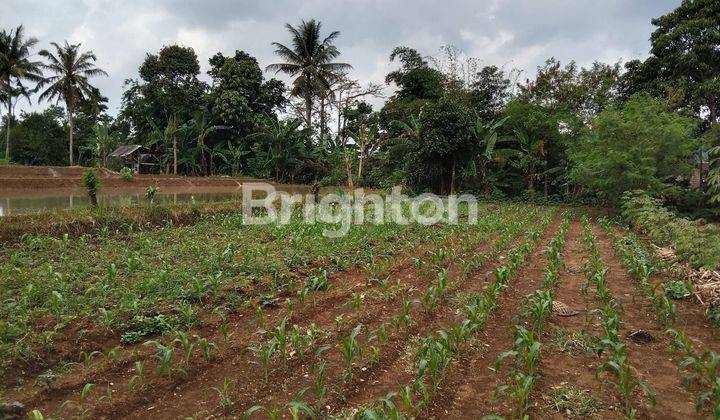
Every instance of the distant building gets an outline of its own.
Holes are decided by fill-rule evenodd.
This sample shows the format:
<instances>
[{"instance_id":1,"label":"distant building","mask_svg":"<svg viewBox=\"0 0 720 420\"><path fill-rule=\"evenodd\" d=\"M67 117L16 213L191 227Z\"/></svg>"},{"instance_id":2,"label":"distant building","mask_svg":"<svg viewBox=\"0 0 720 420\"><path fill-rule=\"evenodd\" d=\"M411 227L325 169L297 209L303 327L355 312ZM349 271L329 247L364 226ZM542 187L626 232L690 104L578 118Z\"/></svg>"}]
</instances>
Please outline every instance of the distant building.
<instances>
[{"instance_id":1,"label":"distant building","mask_svg":"<svg viewBox=\"0 0 720 420\"><path fill-rule=\"evenodd\" d=\"M130 168L133 173L146 174L160 173L160 165L156 157L151 152L149 149L141 145L120 145L115 151L110 154L110 157L118 159L126 166Z\"/></svg>"}]
</instances>

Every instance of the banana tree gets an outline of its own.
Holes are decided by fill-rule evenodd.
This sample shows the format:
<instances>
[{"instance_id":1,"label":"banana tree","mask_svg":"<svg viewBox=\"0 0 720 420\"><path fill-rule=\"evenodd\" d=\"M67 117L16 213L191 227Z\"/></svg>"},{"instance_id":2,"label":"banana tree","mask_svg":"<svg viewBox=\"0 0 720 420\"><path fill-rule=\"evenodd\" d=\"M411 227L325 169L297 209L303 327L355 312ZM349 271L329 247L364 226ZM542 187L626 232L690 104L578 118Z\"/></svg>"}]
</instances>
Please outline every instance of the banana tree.
<instances>
[{"instance_id":1,"label":"banana tree","mask_svg":"<svg viewBox=\"0 0 720 420\"><path fill-rule=\"evenodd\" d=\"M245 148L243 144L234 145L229 141L224 149L220 143L211 149L211 166L215 157L216 157L223 161L230 170L230 174L234 176L240 175L242 171L242 159L251 152Z\"/></svg>"},{"instance_id":2,"label":"banana tree","mask_svg":"<svg viewBox=\"0 0 720 420\"><path fill-rule=\"evenodd\" d=\"M92 143L84 148L86 150L90 152L94 155L101 167L106 168L107 166L107 160L109 156L117 146L118 141L116 134L111 131L111 127L109 123L105 122L104 123L93 126L94 137Z\"/></svg>"},{"instance_id":3,"label":"banana tree","mask_svg":"<svg viewBox=\"0 0 720 420\"><path fill-rule=\"evenodd\" d=\"M543 173L545 180L545 192L547 195L547 182L546 163L545 145L543 139L532 137L523 131L519 130L515 130L515 138L519 147L514 153L515 158L511 160L511 164L522 172L530 196L534 195L534 182Z\"/></svg>"},{"instance_id":4,"label":"banana tree","mask_svg":"<svg viewBox=\"0 0 720 420\"><path fill-rule=\"evenodd\" d=\"M490 194L492 186L488 172L488 167L491 163L511 156L513 153L512 149L501 149L497 147L498 143L505 141L505 139L499 139L497 131L505 122L507 118L486 123L477 115L474 122L470 129L471 137L475 142L474 158L471 164L470 174L479 178L485 193Z\"/></svg>"},{"instance_id":5,"label":"banana tree","mask_svg":"<svg viewBox=\"0 0 720 420\"><path fill-rule=\"evenodd\" d=\"M226 129L230 127L219 125L213 125L206 111L197 111L194 115L191 121L186 125L186 129L192 134L193 138L196 142L195 147L195 154L199 155L200 164L205 176L211 175L208 157L211 153L211 149L207 146L206 141L208 136L217 131Z\"/></svg>"},{"instance_id":6,"label":"banana tree","mask_svg":"<svg viewBox=\"0 0 720 420\"><path fill-rule=\"evenodd\" d=\"M152 148L160 149L162 151L160 161L164 169L165 174L169 172L170 164L171 162L176 163L176 149L177 151L176 143L177 135L183 130L176 125L174 117L170 117L165 128L161 128L150 119L148 121L152 129L149 137L148 146Z\"/></svg>"}]
</instances>

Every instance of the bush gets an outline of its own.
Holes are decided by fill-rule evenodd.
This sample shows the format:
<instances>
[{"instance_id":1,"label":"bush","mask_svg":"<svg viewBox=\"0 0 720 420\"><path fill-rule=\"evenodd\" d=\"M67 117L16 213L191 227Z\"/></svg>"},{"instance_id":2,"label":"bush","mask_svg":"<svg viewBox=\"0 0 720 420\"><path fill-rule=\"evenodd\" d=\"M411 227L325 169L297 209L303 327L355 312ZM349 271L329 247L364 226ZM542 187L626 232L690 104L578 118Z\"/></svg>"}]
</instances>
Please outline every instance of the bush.
<instances>
[{"instance_id":1,"label":"bush","mask_svg":"<svg viewBox=\"0 0 720 420\"><path fill-rule=\"evenodd\" d=\"M133 175L131 169L127 167L123 167L120 171L120 174L123 179L124 180L129 182L130 181L133 179Z\"/></svg>"},{"instance_id":2,"label":"bush","mask_svg":"<svg viewBox=\"0 0 720 420\"><path fill-rule=\"evenodd\" d=\"M151 203L153 203L156 195L159 190L158 186L153 185L146 187L145 196L146 200L147 200Z\"/></svg>"},{"instance_id":3,"label":"bush","mask_svg":"<svg viewBox=\"0 0 720 420\"><path fill-rule=\"evenodd\" d=\"M692 221L678 216L664 207L660 201L651 197L643 191L634 191L623 194L622 216L635 227L640 229L645 233L655 242L664 246L671 245L675 247L678 258L696 268L701 267L712 269L720 267L720 228L712 224L705 224L700 221Z\"/></svg>"},{"instance_id":4,"label":"bush","mask_svg":"<svg viewBox=\"0 0 720 420\"><path fill-rule=\"evenodd\" d=\"M636 96L619 108L610 108L601 112L590 122L589 127L579 139L569 144L569 157L573 167L570 177L603 202L612 206L618 205L623 193L629 190L642 189L655 194L665 193L674 186L674 181L679 176L689 179L693 169L686 161L693 149L693 141L688 136L695 126L694 120L672 111L663 101L644 96Z\"/></svg>"},{"instance_id":5,"label":"bush","mask_svg":"<svg viewBox=\"0 0 720 420\"><path fill-rule=\"evenodd\" d=\"M93 206L98 206L97 198L97 194L99 190L101 185L100 178L96 174L94 169L89 169L84 172L83 177L83 183Z\"/></svg>"}]
</instances>

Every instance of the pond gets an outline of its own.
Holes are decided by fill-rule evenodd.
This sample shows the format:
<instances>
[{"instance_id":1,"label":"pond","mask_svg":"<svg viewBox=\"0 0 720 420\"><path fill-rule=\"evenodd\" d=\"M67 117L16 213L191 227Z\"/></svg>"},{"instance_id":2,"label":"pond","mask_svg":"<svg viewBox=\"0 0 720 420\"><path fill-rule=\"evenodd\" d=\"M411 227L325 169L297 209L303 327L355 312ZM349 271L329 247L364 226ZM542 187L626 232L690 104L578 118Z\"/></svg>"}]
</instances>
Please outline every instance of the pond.
<instances>
[{"instance_id":1,"label":"pond","mask_svg":"<svg viewBox=\"0 0 720 420\"><path fill-rule=\"evenodd\" d=\"M83 190L70 189L47 192L24 193L15 191L11 193L0 192L0 217L69 208L90 206L90 199ZM242 198L242 189L237 187L228 188L224 187L175 187L171 188L162 188L156 195L154 201L158 203L183 203L195 201L211 202L238 199ZM145 201L145 189L114 189L98 196L99 205L116 205L125 206L137 204ZM285 191L289 193L305 193L309 192L309 187L302 185L274 185L278 191Z\"/></svg>"}]
</instances>

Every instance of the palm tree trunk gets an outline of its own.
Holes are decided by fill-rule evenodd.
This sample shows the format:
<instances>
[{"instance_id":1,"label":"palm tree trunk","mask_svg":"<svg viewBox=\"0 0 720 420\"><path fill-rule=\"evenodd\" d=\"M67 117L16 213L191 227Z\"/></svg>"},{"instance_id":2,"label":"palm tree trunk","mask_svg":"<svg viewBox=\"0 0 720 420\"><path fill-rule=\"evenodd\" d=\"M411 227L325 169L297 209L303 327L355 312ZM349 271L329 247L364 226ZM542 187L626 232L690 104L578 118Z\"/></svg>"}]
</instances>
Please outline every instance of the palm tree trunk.
<instances>
[{"instance_id":1,"label":"palm tree trunk","mask_svg":"<svg viewBox=\"0 0 720 420\"><path fill-rule=\"evenodd\" d=\"M9 165L10 159L10 133L12 114L12 99L8 92L8 102L7 104L8 108L6 124L6 138L5 159Z\"/></svg>"},{"instance_id":2,"label":"palm tree trunk","mask_svg":"<svg viewBox=\"0 0 720 420\"><path fill-rule=\"evenodd\" d=\"M73 151L73 140L74 136L73 129L74 131L73 116L73 111L72 107L68 107L68 114L69 136L69 166L74 166Z\"/></svg>"},{"instance_id":3,"label":"palm tree trunk","mask_svg":"<svg viewBox=\"0 0 720 420\"><path fill-rule=\"evenodd\" d=\"M325 144L325 98L323 95L320 100L320 136L321 142L324 146Z\"/></svg>"},{"instance_id":4,"label":"palm tree trunk","mask_svg":"<svg viewBox=\"0 0 720 420\"><path fill-rule=\"evenodd\" d=\"M306 93L305 96L305 107L307 128L312 130L312 98L311 93Z\"/></svg>"},{"instance_id":5,"label":"palm tree trunk","mask_svg":"<svg viewBox=\"0 0 720 420\"><path fill-rule=\"evenodd\" d=\"M177 171L178 167L177 162L177 119L175 114L173 117L173 171L174 175L177 175Z\"/></svg>"}]
</instances>

